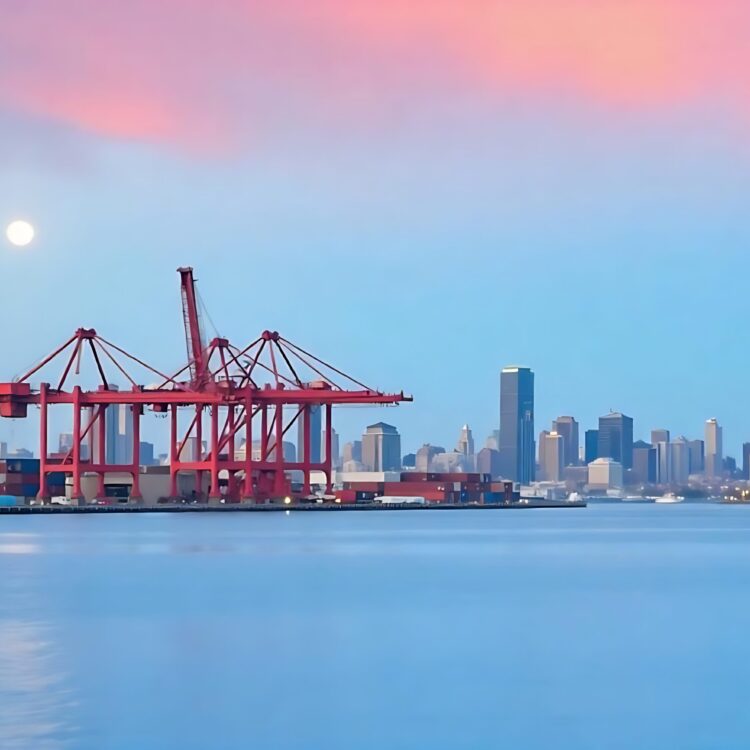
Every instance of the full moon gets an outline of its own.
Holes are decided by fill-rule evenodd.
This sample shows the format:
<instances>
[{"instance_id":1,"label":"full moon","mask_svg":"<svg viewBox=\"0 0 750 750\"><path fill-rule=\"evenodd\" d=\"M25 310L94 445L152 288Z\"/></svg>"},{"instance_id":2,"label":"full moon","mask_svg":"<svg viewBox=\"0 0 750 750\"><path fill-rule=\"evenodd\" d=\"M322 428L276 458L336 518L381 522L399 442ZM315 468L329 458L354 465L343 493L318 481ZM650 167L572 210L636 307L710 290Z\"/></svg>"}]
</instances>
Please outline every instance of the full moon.
<instances>
[{"instance_id":1,"label":"full moon","mask_svg":"<svg viewBox=\"0 0 750 750\"><path fill-rule=\"evenodd\" d=\"M7 226L6 233L7 238L10 243L16 246L21 247L27 246L32 240L35 234L33 226L25 220L17 220L12 222Z\"/></svg>"}]
</instances>

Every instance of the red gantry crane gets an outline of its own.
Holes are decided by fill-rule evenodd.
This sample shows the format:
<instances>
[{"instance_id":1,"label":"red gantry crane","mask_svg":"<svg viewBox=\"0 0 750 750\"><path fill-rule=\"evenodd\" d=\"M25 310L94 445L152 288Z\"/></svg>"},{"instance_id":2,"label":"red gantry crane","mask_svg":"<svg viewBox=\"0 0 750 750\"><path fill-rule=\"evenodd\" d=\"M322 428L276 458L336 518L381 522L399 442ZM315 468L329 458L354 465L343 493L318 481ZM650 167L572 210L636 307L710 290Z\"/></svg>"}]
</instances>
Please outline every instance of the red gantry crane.
<instances>
[{"instance_id":1,"label":"red gantry crane","mask_svg":"<svg viewBox=\"0 0 750 750\"><path fill-rule=\"evenodd\" d=\"M98 474L98 497L103 497L106 473L125 472L132 474L131 500L140 500L140 421L145 409L170 416L170 497L178 497L178 473L194 472L199 495L208 476L208 500L220 498L220 474L227 478L227 500L264 500L292 495L288 473L297 469L303 475L300 496L310 495L310 475L313 470L325 473L327 495L332 492L332 407L338 405L395 405L412 399L402 393L386 393L369 387L278 334L267 330L241 349L219 336L205 343L192 268L179 268L188 361L176 374L168 375L100 336L94 329L79 328L74 335L25 374L11 382L0 383L0 417L26 418L30 404L40 408L40 499L49 498L47 475L55 471L72 475L72 497L82 501L81 479L84 472ZM108 463L106 412L111 405L126 405L132 414L132 458L126 464ZM65 456L50 461L48 446L49 407L61 404L73 406L72 446ZM316 407L324 412L322 456L312 455L311 414ZM91 361L99 384L91 390L70 383L80 372L84 356ZM296 462L284 458L283 440L292 427L301 425ZM63 364L59 379L32 387L31 380L60 360ZM158 381L151 385L139 385L133 372L138 372ZM131 388L121 391L113 380L124 378ZM180 429L178 415L187 412L188 427Z\"/></svg>"}]
</instances>

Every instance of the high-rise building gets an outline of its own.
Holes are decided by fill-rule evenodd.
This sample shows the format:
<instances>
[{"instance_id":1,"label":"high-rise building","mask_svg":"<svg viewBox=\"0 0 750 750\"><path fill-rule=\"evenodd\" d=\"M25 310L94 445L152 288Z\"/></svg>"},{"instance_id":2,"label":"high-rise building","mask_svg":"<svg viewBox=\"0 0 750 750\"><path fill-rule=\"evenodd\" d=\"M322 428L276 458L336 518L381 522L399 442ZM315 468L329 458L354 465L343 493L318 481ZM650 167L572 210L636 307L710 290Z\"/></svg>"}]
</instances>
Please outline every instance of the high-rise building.
<instances>
[{"instance_id":1,"label":"high-rise building","mask_svg":"<svg viewBox=\"0 0 750 750\"><path fill-rule=\"evenodd\" d=\"M342 463L353 462L361 463L362 459L362 441L358 440L344 443L342 454Z\"/></svg>"},{"instance_id":2,"label":"high-rise building","mask_svg":"<svg viewBox=\"0 0 750 750\"><path fill-rule=\"evenodd\" d=\"M500 445L501 475L507 479L526 484L534 480L535 472L534 423L534 373L527 367L506 367L501 371L500 394Z\"/></svg>"},{"instance_id":3,"label":"high-rise building","mask_svg":"<svg viewBox=\"0 0 750 750\"><path fill-rule=\"evenodd\" d=\"M130 464L133 459L133 416L131 404L112 404L106 407L105 418L106 430L105 457L108 464ZM92 430L96 430L95 426Z\"/></svg>"},{"instance_id":4,"label":"high-rise building","mask_svg":"<svg viewBox=\"0 0 750 750\"><path fill-rule=\"evenodd\" d=\"M594 429L588 429L585 433L584 455L585 463L588 464L594 461L598 458L598 430Z\"/></svg>"},{"instance_id":5,"label":"high-rise building","mask_svg":"<svg viewBox=\"0 0 750 750\"><path fill-rule=\"evenodd\" d=\"M542 430L539 434L537 442L537 447L538 455L537 464L540 469L542 469L544 465L546 457L546 447L547 449L546 437L551 433L547 430Z\"/></svg>"},{"instance_id":6,"label":"high-rise building","mask_svg":"<svg viewBox=\"0 0 750 750\"><path fill-rule=\"evenodd\" d=\"M540 437L540 467L544 480L557 482L561 481L564 465L564 441L563 436L553 431L548 433L545 430Z\"/></svg>"},{"instance_id":7,"label":"high-rise building","mask_svg":"<svg viewBox=\"0 0 750 750\"><path fill-rule=\"evenodd\" d=\"M610 458L622 464L623 470L632 469L633 431L633 419L621 413L613 412L605 416L599 418L598 451L599 457Z\"/></svg>"},{"instance_id":8,"label":"high-rise building","mask_svg":"<svg viewBox=\"0 0 750 750\"><path fill-rule=\"evenodd\" d=\"M666 441L659 441L653 445L656 452L656 481L660 484L667 484L671 482L672 475L671 466L671 456L670 443Z\"/></svg>"},{"instance_id":9,"label":"high-rise building","mask_svg":"<svg viewBox=\"0 0 750 750\"><path fill-rule=\"evenodd\" d=\"M714 478L721 476L722 472L723 453L722 440L722 429L714 417L706 421L705 428L705 470L706 476Z\"/></svg>"},{"instance_id":10,"label":"high-rise building","mask_svg":"<svg viewBox=\"0 0 750 750\"><path fill-rule=\"evenodd\" d=\"M663 442L670 443L670 431L665 429L655 429L651 431L651 444L654 445L658 443Z\"/></svg>"},{"instance_id":11,"label":"high-rise building","mask_svg":"<svg viewBox=\"0 0 750 750\"><path fill-rule=\"evenodd\" d=\"M500 439L500 434L499 430L493 430L492 434L488 437L485 443L485 447L489 448L496 451L499 451Z\"/></svg>"},{"instance_id":12,"label":"high-rise building","mask_svg":"<svg viewBox=\"0 0 750 750\"><path fill-rule=\"evenodd\" d=\"M579 426L577 421L571 416L559 416L552 424L552 430L562 437L563 443L563 462L564 466L573 465L577 465L579 461Z\"/></svg>"},{"instance_id":13,"label":"high-rise building","mask_svg":"<svg viewBox=\"0 0 750 750\"><path fill-rule=\"evenodd\" d=\"M60 433L58 440L58 453L67 453L68 451L72 451L73 443L73 433Z\"/></svg>"},{"instance_id":14,"label":"high-rise building","mask_svg":"<svg viewBox=\"0 0 750 750\"><path fill-rule=\"evenodd\" d=\"M362 439L362 462L369 471L398 471L401 467L401 440L397 429L394 426L379 422L367 427Z\"/></svg>"},{"instance_id":15,"label":"high-rise building","mask_svg":"<svg viewBox=\"0 0 750 750\"><path fill-rule=\"evenodd\" d=\"M339 436L335 429L331 428L331 444L332 466L335 470L341 467L341 456L339 448ZM325 453L325 431L322 431L320 435L320 440L322 455Z\"/></svg>"},{"instance_id":16,"label":"high-rise building","mask_svg":"<svg viewBox=\"0 0 750 750\"><path fill-rule=\"evenodd\" d=\"M684 436L679 436L670 443L671 467L671 481L674 483L687 483L690 472L690 450L688 441Z\"/></svg>"},{"instance_id":17,"label":"high-rise building","mask_svg":"<svg viewBox=\"0 0 750 750\"><path fill-rule=\"evenodd\" d=\"M490 474L492 478L500 477L500 458L499 451L491 448L485 447L478 452L476 458L476 471L483 474Z\"/></svg>"},{"instance_id":18,"label":"high-rise building","mask_svg":"<svg viewBox=\"0 0 750 750\"><path fill-rule=\"evenodd\" d=\"M425 444L417 451L415 463L415 467L416 471L425 472L430 472L434 458L438 455L445 452L444 448L440 446L434 446L430 444Z\"/></svg>"},{"instance_id":19,"label":"high-rise building","mask_svg":"<svg viewBox=\"0 0 750 750\"><path fill-rule=\"evenodd\" d=\"M656 482L657 473L656 464L656 449L650 444L643 441L636 441L633 446L633 457L632 478L635 483L644 484L650 484Z\"/></svg>"},{"instance_id":20,"label":"high-rise building","mask_svg":"<svg viewBox=\"0 0 750 750\"><path fill-rule=\"evenodd\" d=\"M742 447L743 463L742 461L743 470L742 468L743 478L746 480L750 479L750 443L746 442L747 443L743 443Z\"/></svg>"},{"instance_id":21,"label":"high-rise building","mask_svg":"<svg viewBox=\"0 0 750 750\"><path fill-rule=\"evenodd\" d=\"M321 430L322 424L322 410L320 405L310 405L305 408L309 411L310 459L311 463L320 463L322 459L322 434ZM297 419L297 443L296 452L299 461L304 461L304 451L303 453L305 426L304 411Z\"/></svg>"},{"instance_id":22,"label":"high-rise building","mask_svg":"<svg viewBox=\"0 0 750 750\"><path fill-rule=\"evenodd\" d=\"M463 454L464 456L473 458L474 454L474 441L471 429L468 424L464 424L461 430L457 444L456 451Z\"/></svg>"},{"instance_id":23,"label":"high-rise building","mask_svg":"<svg viewBox=\"0 0 750 750\"><path fill-rule=\"evenodd\" d=\"M704 472L705 468L705 458L704 441L699 439L688 441L690 453L690 474L700 474Z\"/></svg>"},{"instance_id":24,"label":"high-rise building","mask_svg":"<svg viewBox=\"0 0 750 750\"><path fill-rule=\"evenodd\" d=\"M145 441L139 441L139 462L141 466L150 466L156 464L154 453L154 446L152 443Z\"/></svg>"}]
</instances>

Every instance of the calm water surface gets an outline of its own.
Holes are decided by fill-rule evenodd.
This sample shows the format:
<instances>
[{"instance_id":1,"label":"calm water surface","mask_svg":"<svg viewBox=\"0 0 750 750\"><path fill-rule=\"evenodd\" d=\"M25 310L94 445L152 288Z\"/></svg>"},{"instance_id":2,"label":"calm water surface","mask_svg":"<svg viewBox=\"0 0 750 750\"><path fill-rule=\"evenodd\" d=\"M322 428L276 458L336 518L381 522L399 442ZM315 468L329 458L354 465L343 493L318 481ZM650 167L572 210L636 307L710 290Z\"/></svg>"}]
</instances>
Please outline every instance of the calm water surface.
<instances>
[{"instance_id":1,"label":"calm water surface","mask_svg":"<svg viewBox=\"0 0 750 750\"><path fill-rule=\"evenodd\" d=\"M602 505L581 509L483 512L82 516L0 518L0 748L113 750L275 748L612 748L747 749L750 745L750 507L685 505Z\"/></svg>"}]
</instances>

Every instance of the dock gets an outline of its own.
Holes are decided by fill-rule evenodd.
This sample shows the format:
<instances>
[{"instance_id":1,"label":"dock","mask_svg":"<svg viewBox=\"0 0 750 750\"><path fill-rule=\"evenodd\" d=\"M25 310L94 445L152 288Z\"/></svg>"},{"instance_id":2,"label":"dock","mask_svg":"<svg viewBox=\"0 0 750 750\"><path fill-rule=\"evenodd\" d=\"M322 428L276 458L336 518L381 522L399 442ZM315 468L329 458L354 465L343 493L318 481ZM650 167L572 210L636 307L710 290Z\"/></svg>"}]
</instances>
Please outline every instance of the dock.
<instances>
[{"instance_id":1,"label":"dock","mask_svg":"<svg viewBox=\"0 0 750 750\"><path fill-rule=\"evenodd\" d=\"M154 504L136 504L120 503L109 505L25 505L0 507L0 515L98 514L159 513L194 513L198 512L225 513L322 512L348 512L453 511L512 510L562 508L577 508L586 507L586 503L582 501L568 502L535 500L524 503L498 504L415 504L409 503L385 505L365 503L339 504L335 503L272 504L257 505L251 504L182 504L176 503Z\"/></svg>"}]
</instances>

